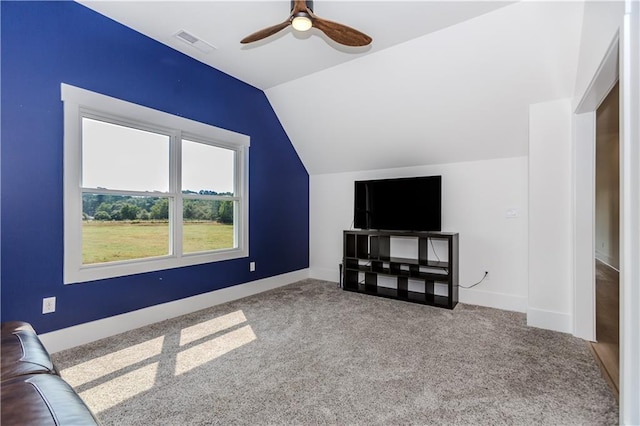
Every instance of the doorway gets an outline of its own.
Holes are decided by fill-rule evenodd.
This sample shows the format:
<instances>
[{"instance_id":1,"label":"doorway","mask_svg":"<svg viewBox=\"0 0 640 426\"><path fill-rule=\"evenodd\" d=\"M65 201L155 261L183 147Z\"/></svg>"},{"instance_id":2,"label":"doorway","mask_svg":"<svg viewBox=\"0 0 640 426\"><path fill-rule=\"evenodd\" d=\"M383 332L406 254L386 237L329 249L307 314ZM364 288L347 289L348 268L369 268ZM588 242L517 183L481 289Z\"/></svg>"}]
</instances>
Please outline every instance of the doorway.
<instances>
[{"instance_id":1,"label":"doorway","mask_svg":"<svg viewBox=\"0 0 640 426\"><path fill-rule=\"evenodd\" d=\"M619 396L619 367L620 363L619 334L620 300L619 296L620 234L619 230L620 202L619 97L619 83L616 83L596 111L595 193L595 278L596 342L590 344L601 366L604 375L616 396Z\"/></svg>"}]
</instances>

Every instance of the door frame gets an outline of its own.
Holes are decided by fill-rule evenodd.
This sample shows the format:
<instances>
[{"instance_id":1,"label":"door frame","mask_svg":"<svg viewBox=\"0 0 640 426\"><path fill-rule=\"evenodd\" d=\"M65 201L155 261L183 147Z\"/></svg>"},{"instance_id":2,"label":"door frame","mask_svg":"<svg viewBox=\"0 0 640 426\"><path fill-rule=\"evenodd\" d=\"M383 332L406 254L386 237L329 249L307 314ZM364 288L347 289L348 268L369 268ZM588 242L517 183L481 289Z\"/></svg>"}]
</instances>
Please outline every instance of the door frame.
<instances>
[{"instance_id":1,"label":"door frame","mask_svg":"<svg viewBox=\"0 0 640 426\"><path fill-rule=\"evenodd\" d=\"M636 0L625 0L625 11L619 32L612 41L594 77L574 113L573 166L573 207L574 227L573 231L574 307L573 323L574 335L589 340L595 340L595 233L594 228L595 186L595 111L620 76L620 299L620 424L640 424L640 192L637 185L640 179L640 36L640 2Z\"/></svg>"},{"instance_id":2,"label":"door frame","mask_svg":"<svg viewBox=\"0 0 640 426\"><path fill-rule=\"evenodd\" d=\"M596 143L596 110L611 90L619 80L620 44L619 33L616 33L583 97L574 112L573 121L573 219L573 275L574 279L573 334L586 340L595 341L595 179L596 161L595 157Z\"/></svg>"},{"instance_id":3,"label":"door frame","mask_svg":"<svg viewBox=\"0 0 640 426\"><path fill-rule=\"evenodd\" d=\"M637 187L640 179L640 35L640 2L636 0L626 0L624 17L621 34L620 88L621 140L620 150L621 160L621 202L620 297L621 308L620 323L620 424L640 424L640 192Z\"/></svg>"}]
</instances>

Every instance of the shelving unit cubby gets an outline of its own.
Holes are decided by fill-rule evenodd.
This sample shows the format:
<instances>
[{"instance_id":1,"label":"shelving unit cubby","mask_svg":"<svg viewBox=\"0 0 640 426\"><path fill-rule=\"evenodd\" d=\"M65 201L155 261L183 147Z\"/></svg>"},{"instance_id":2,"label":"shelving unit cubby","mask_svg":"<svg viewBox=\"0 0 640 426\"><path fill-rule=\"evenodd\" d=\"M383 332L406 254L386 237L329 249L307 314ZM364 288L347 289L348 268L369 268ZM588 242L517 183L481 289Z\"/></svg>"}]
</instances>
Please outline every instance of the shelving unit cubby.
<instances>
[{"instance_id":1,"label":"shelving unit cubby","mask_svg":"<svg viewBox=\"0 0 640 426\"><path fill-rule=\"evenodd\" d=\"M343 271L342 281L344 290L452 309L456 306L458 299L458 233L444 232L411 232L389 231L349 230L344 232ZM391 242L393 238L408 238L417 240L417 251L412 257L392 257ZM446 259L439 260L434 248L434 240L446 244ZM382 286L383 277L395 284ZM445 288L446 295L441 294Z\"/></svg>"}]
</instances>

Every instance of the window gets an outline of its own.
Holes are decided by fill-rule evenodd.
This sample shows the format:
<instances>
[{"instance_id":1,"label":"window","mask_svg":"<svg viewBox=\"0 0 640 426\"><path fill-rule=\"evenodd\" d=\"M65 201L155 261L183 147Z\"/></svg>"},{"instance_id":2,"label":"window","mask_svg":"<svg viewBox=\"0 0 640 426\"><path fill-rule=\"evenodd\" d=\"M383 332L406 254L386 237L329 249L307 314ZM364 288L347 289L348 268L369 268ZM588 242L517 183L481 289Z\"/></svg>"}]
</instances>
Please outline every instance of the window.
<instances>
[{"instance_id":1,"label":"window","mask_svg":"<svg viewBox=\"0 0 640 426\"><path fill-rule=\"evenodd\" d=\"M248 256L248 136L222 129L63 84L62 97L64 104L64 163L65 213L64 282L73 283L211 262Z\"/></svg>"}]
</instances>

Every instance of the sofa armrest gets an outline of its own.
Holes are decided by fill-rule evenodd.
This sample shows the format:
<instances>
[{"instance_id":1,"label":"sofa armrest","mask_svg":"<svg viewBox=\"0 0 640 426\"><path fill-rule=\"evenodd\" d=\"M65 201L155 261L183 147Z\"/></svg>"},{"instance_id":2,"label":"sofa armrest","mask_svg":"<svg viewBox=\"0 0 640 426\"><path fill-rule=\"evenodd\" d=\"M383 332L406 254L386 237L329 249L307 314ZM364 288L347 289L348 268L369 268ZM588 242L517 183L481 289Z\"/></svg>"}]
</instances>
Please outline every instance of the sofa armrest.
<instances>
[{"instance_id":1,"label":"sofa armrest","mask_svg":"<svg viewBox=\"0 0 640 426\"><path fill-rule=\"evenodd\" d=\"M29 374L37 374L42 373L59 375L49 354L30 324L19 321L11 321L1 323L0 359L1 367L0 380L3 381L9 378Z\"/></svg>"},{"instance_id":2,"label":"sofa armrest","mask_svg":"<svg viewBox=\"0 0 640 426\"><path fill-rule=\"evenodd\" d=\"M58 376L49 374L34 374L15 377L4 381L1 385L1 409L0 422L3 426L16 425L62 426L67 425L79 425L86 426L99 425L98 421L94 416L91 411L68 383Z\"/></svg>"}]
</instances>

